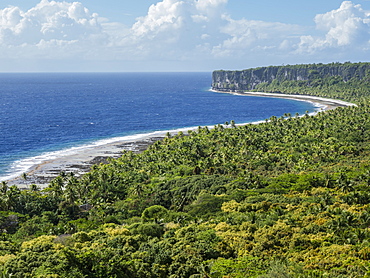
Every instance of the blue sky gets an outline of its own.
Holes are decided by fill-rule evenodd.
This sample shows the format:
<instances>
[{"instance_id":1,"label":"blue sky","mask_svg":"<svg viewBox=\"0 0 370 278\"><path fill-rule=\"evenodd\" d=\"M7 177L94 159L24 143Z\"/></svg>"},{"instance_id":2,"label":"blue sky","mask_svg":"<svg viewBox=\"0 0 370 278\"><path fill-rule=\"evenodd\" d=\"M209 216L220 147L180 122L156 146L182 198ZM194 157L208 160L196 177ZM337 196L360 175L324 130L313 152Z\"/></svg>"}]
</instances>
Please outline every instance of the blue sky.
<instances>
[{"instance_id":1,"label":"blue sky","mask_svg":"<svg viewBox=\"0 0 370 278\"><path fill-rule=\"evenodd\" d=\"M318 1L264 0L257 1L239 0L137 0L133 1L101 0L62 1L36 0L2 0L0 6L0 72L20 72L111 71L211 71L215 69L241 69L262 66L289 64L369 61L370 53L370 1L360 0L348 1L322 0Z\"/></svg>"}]
</instances>

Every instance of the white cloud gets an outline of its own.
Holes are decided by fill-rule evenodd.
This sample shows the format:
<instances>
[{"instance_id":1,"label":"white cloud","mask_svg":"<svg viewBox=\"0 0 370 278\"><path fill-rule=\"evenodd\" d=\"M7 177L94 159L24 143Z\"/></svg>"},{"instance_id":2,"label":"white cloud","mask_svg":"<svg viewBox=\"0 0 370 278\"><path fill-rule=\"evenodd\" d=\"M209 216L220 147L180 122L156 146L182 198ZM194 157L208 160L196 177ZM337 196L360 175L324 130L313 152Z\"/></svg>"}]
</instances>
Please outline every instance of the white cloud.
<instances>
[{"instance_id":1,"label":"white cloud","mask_svg":"<svg viewBox=\"0 0 370 278\"><path fill-rule=\"evenodd\" d=\"M226 5L228 1L229 0L197 0L195 3L196 6L198 10L208 13L209 11L213 11L212 9L216 8L222 5Z\"/></svg>"},{"instance_id":2,"label":"white cloud","mask_svg":"<svg viewBox=\"0 0 370 278\"><path fill-rule=\"evenodd\" d=\"M292 59L299 61L304 57L326 58L333 57L332 53L353 53L352 49L363 55L369 49L370 31L370 13L350 1L344 1L339 8L316 16L313 21L316 25L316 29L279 22L270 22L245 19L234 20L226 11L228 0L163 0L150 6L146 14L138 18L132 26L125 26L91 12L79 2L43 0L36 6L26 11L12 5L0 11L0 59L17 60L22 59L72 61L97 61L124 65L130 61L155 65L159 63L166 65L186 63L193 67L210 63L209 67L227 64L237 68L241 63L254 60L256 65L278 63L289 63ZM0 70L4 70L5 65L0 65ZM131 70L123 66L124 70Z\"/></svg>"},{"instance_id":3,"label":"white cloud","mask_svg":"<svg viewBox=\"0 0 370 278\"><path fill-rule=\"evenodd\" d=\"M230 37L214 48L213 53L218 56L242 55L252 51L257 51L270 49L274 49L274 51L279 51L281 45L284 45L285 51L288 47L288 40L285 38L293 38L297 34L302 32L302 30L299 26L274 22L267 22L243 19L241 20L236 20L228 19L228 24L221 29L221 31Z\"/></svg>"},{"instance_id":4,"label":"white cloud","mask_svg":"<svg viewBox=\"0 0 370 278\"><path fill-rule=\"evenodd\" d=\"M0 48L7 49L9 54L10 49L17 49L17 55L23 51L21 57L31 55L27 50L28 46L32 54L37 48L46 55L57 52L65 47L70 51L72 50L83 51L80 47L70 49L70 45L88 45L87 41L96 43L96 38L104 35L102 28L98 21L98 15L94 13L92 14L78 2L71 3L42 0L39 4L27 11L22 11L17 7L10 7L0 10ZM51 53L47 52L50 49Z\"/></svg>"},{"instance_id":5,"label":"white cloud","mask_svg":"<svg viewBox=\"0 0 370 278\"><path fill-rule=\"evenodd\" d=\"M184 23L185 10L184 6L185 2L174 0L164 0L164 1L154 5L150 6L148 13L145 17L139 18L132 28L133 31L136 36L143 36L147 35L149 39L154 37L160 33L169 31L171 32L178 29L182 27Z\"/></svg>"},{"instance_id":6,"label":"white cloud","mask_svg":"<svg viewBox=\"0 0 370 278\"><path fill-rule=\"evenodd\" d=\"M208 50L209 43L214 44L219 37L226 37L220 31L221 25L225 23L222 15L224 14L224 7L228 0L165 0L151 6L146 16L138 18L136 23L132 26L132 35L129 39L136 42L140 46L142 51L151 55L155 54L156 58L166 58L175 59L176 57L182 59L191 58L199 54L199 49ZM206 52L201 52L202 55Z\"/></svg>"},{"instance_id":7,"label":"white cloud","mask_svg":"<svg viewBox=\"0 0 370 278\"><path fill-rule=\"evenodd\" d=\"M212 59L220 61L235 62L246 60L260 60L262 64L278 62L286 63L292 60L301 61L313 58L317 61L334 60L342 54L345 60L350 60L353 55L350 47L360 49L363 57L369 47L370 13L350 1L344 1L338 9L329 12L315 17L314 21L317 31L307 27L279 22L268 22L245 19L235 20L224 11L228 0L164 0L151 6L147 15L138 19L132 30L135 36L135 42L141 46L141 50L149 56L153 55L159 59ZM314 36L318 32L322 32L323 36ZM342 51L344 47L348 47L346 51Z\"/></svg>"},{"instance_id":8,"label":"white cloud","mask_svg":"<svg viewBox=\"0 0 370 278\"><path fill-rule=\"evenodd\" d=\"M196 55L195 51L202 44L208 45L212 41L223 35L219 35L219 28L224 19L221 19L227 0L164 0L150 6L146 15L137 19L136 23L130 28L100 17L96 13L92 13L79 2L63 2L44 0L27 11L23 11L16 7L11 6L0 11L0 51L0 57L6 57L13 56L18 58L33 55L38 58L42 56L60 58L71 57L94 59L143 60L149 57L159 59L183 59Z\"/></svg>"},{"instance_id":9,"label":"white cloud","mask_svg":"<svg viewBox=\"0 0 370 278\"><path fill-rule=\"evenodd\" d=\"M370 31L370 13L362 9L361 5L357 5L349 1L344 1L338 9L322 14L316 15L315 20L317 29L325 34L322 36L302 36L299 46L299 51L314 52L331 48L339 48L354 47L359 50L369 49Z\"/></svg>"}]
</instances>

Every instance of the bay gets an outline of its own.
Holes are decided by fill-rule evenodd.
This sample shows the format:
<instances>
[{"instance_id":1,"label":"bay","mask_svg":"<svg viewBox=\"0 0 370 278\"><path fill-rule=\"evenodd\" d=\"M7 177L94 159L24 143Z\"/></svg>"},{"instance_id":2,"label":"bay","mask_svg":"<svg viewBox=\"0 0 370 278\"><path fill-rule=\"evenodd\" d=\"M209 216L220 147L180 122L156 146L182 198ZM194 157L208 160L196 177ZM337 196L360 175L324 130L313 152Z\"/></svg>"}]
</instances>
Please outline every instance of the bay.
<instances>
[{"instance_id":1,"label":"bay","mask_svg":"<svg viewBox=\"0 0 370 278\"><path fill-rule=\"evenodd\" d=\"M210 91L211 81L211 73L1 73L0 78L0 181L20 174L36 163L40 163L39 159L33 158L52 153L62 156L64 150L96 143L97 141L126 136L198 126L221 124L233 120L237 123L246 123L264 120L273 116L281 116L285 113L302 114L308 111L313 112L318 108L312 103L288 99L245 96L218 93ZM22 163L26 158L27 164Z\"/></svg>"}]
</instances>

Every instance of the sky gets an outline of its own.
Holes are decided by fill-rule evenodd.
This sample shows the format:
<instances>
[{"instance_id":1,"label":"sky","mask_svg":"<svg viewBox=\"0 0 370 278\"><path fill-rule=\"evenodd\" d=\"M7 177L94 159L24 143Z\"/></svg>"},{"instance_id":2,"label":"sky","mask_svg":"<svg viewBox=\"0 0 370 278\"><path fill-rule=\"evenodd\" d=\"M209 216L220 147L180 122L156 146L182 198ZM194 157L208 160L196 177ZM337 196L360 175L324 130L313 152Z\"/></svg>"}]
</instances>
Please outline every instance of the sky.
<instances>
[{"instance_id":1,"label":"sky","mask_svg":"<svg viewBox=\"0 0 370 278\"><path fill-rule=\"evenodd\" d=\"M370 62L370 0L339 1L331 0L292 1L288 0L147 0L82 0L78 1L24 0L0 0L0 72L165 72L212 71L217 69L234 70L273 65L343 62Z\"/></svg>"}]
</instances>

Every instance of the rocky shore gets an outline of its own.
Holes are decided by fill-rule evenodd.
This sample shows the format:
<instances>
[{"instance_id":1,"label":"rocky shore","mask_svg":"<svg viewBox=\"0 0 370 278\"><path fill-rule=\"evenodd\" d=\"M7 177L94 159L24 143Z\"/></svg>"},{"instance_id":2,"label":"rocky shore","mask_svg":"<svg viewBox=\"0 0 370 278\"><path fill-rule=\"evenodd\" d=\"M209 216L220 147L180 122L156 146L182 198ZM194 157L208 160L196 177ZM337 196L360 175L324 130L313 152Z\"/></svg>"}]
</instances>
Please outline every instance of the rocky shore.
<instances>
[{"instance_id":1,"label":"rocky shore","mask_svg":"<svg viewBox=\"0 0 370 278\"><path fill-rule=\"evenodd\" d=\"M50 181L59 175L62 171L66 173L72 173L77 177L82 175L90 170L92 165L96 164L107 163L108 158L117 158L121 156L124 150L131 151L138 154L148 148L148 146L159 140L163 139L165 137L159 136L157 137L150 137L137 141L120 142L120 141L99 146L88 148L75 154L68 155L47 161L32 168L26 175L26 179L19 177L8 181L8 185L16 185L22 188L27 188L30 184L35 184L40 187L46 187Z\"/></svg>"}]
</instances>

